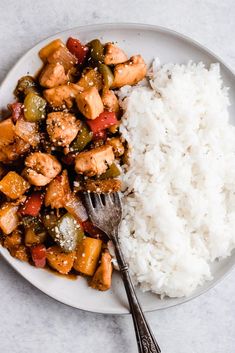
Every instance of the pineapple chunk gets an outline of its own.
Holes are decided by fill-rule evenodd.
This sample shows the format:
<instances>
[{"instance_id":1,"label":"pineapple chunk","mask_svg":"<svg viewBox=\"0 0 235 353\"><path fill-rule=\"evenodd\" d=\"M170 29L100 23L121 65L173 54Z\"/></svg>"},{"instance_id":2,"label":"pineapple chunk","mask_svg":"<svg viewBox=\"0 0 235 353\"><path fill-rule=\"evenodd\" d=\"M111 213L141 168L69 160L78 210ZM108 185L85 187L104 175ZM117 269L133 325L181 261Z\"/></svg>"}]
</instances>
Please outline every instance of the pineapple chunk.
<instances>
[{"instance_id":1,"label":"pineapple chunk","mask_svg":"<svg viewBox=\"0 0 235 353\"><path fill-rule=\"evenodd\" d=\"M62 274L68 274L69 272L72 268L74 262L75 256L75 252L65 253L59 246L55 245L47 249L47 256L46 254L47 261L50 266L57 271Z\"/></svg>"},{"instance_id":2,"label":"pineapple chunk","mask_svg":"<svg viewBox=\"0 0 235 353\"><path fill-rule=\"evenodd\" d=\"M0 182L0 191L2 192L8 197L12 199L16 199L23 195L27 190L30 186L30 184L26 181L19 175L15 172L14 171L10 171Z\"/></svg>"},{"instance_id":3,"label":"pineapple chunk","mask_svg":"<svg viewBox=\"0 0 235 353\"><path fill-rule=\"evenodd\" d=\"M42 61L46 62L48 57L54 52L60 48L64 48L65 46L65 45L60 39L56 39L49 43L39 51L39 55L42 60Z\"/></svg>"}]
</instances>

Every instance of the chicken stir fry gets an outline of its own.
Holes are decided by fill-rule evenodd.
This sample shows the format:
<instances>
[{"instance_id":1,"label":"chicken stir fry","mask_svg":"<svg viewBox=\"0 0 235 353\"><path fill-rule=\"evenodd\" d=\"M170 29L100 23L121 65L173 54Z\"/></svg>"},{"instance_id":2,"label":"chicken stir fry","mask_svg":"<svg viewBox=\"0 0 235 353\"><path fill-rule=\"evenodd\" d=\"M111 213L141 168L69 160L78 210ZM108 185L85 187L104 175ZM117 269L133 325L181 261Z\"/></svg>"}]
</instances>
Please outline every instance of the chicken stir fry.
<instances>
[{"instance_id":1,"label":"chicken stir fry","mask_svg":"<svg viewBox=\"0 0 235 353\"><path fill-rule=\"evenodd\" d=\"M114 43L102 44L97 38L84 45L78 39L69 38L66 44L59 39L54 40L40 50L39 55L43 63L43 67L37 77L27 76L20 78L15 90L16 102L9 104L9 116L0 122L0 234L1 244L9 251L12 256L40 268L47 267L63 275L76 274L89 277L89 285L93 288L103 291L110 288L113 268L112 259L107 246L107 237L91 223L82 202L82 192L109 193L119 191L121 187L120 174L122 165L126 164L128 146L119 132L122 112L120 108L116 90L125 85L135 85L146 76L146 64L140 55L133 56L129 59L126 53Z\"/></svg>"}]
</instances>

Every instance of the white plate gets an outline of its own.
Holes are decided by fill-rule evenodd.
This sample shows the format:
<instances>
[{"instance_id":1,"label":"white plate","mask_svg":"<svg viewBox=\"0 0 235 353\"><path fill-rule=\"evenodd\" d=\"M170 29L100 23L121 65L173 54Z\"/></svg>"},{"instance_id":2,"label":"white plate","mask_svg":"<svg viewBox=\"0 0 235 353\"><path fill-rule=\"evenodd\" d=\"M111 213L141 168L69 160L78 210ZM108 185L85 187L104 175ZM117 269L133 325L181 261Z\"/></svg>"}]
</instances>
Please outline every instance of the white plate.
<instances>
[{"instance_id":1,"label":"white plate","mask_svg":"<svg viewBox=\"0 0 235 353\"><path fill-rule=\"evenodd\" d=\"M120 46L130 55L137 54L141 54L149 64L155 55L160 57L162 63L172 62L179 63L185 63L189 60L197 61L202 61L207 64L214 62L221 62L221 70L225 85L230 86L230 99L232 104L230 108L231 116L235 116L235 82L234 75L230 69L216 56L198 44L187 38L181 35L163 28L148 25L130 24L104 24L74 28L60 33L50 37L38 44L24 55L17 63L9 73L3 82L0 88L0 109L4 109L13 98L13 93L17 80L22 76L28 74L34 75L41 66L41 62L38 57L38 50L55 38L61 38L65 40L70 36L78 37L82 42L87 42L94 38L99 38L102 42L113 41L117 41ZM1 248L0 252L10 265L32 284L48 295L61 302L79 309L102 313L117 314L128 313L128 306L126 297L120 277L117 273L114 274L112 290L105 292L98 292L88 287L85 279L79 278L75 281L65 279L54 275L44 270L34 268L11 257L5 249ZM157 295L146 293L142 293L137 290L140 301L145 311L155 310L169 307L184 302L197 296L209 289L231 269L235 262L235 256L234 252L232 256L214 264L212 270L214 277L212 281L206 283L197 289L190 298L171 299L167 298L160 300Z\"/></svg>"}]
</instances>

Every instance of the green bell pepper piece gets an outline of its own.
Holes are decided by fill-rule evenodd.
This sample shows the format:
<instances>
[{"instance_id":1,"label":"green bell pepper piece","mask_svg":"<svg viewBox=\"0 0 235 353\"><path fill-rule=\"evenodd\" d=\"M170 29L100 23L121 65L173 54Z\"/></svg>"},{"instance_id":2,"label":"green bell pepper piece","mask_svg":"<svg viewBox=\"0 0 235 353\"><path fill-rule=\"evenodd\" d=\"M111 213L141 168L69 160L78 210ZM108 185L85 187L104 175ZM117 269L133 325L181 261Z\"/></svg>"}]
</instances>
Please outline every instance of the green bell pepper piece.
<instances>
[{"instance_id":1,"label":"green bell pepper piece","mask_svg":"<svg viewBox=\"0 0 235 353\"><path fill-rule=\"evenodd\" d=\"M99 179L103 180L104 179L116 178L117 177L121 174L121 172L118 166L114 163L107 169L107 171L106 172L100 175Z\"/></svg>"},{"instance_id":2,"label":"green bell pepper piece","mask_svg":"<svg viewBox=\"0 0 235 353\"><path fill-rule=\"evenodd\" d=\"M79 152L83 150L86 146L87 144L91 142L93 134L92 133L89 129L87 125L84 123L82 123L82 126L76 138L73 142L71 146L71 150L75 152Z\"/></svg>"},{"instance_id":3,"label":"green bell pepper piece","mask_svg":"<svg viewBox=\"0 0 235 353\"><path fill-rule=\"evenodd\" d=\"M102 63L104 60L104 48L100 41L98 39L94 39L89 43L90 51L90 55L93 61L97 63Z\"/></svg>"},{"instance_id":4,"label":"green bell pepper piece","mask_svg":"<svg viewBox=\"0 0 235 353\"><path fill-rule=\"evenodd\" d=\"M24 98L29 92L33 92L37 93L38 92L37 85L33 77L28 75L26 76L24 76L18 80L18 82L14 92L15 95L19 97L23 97Z\"/></svg>"},{"instance_id":5,"label":"green bell pepper piece","mask_svg":"<svg viewBox=\"0 0 235 353\"><path fill-rule=\"evenodd\" d=\"M29 92L26 96L24 100L24 115L26 120L30 122L37 122L46 117L46 104L47 104L46 100L39 96L37 93L33 92Z\"/></svg>"},{"instance_id":6,"label":"green bell pepper piece","mask_svg":"<svg viewBox=\"0 0 235 353\"><path fill-rule=\"evenodd\" d=\"M114 76L111 70L107 65L103 64L99 64L98 67L99 71L102 75L103 76L104 90L108 90L112 85L114 80Z\"/></svg>"}]
</instances>

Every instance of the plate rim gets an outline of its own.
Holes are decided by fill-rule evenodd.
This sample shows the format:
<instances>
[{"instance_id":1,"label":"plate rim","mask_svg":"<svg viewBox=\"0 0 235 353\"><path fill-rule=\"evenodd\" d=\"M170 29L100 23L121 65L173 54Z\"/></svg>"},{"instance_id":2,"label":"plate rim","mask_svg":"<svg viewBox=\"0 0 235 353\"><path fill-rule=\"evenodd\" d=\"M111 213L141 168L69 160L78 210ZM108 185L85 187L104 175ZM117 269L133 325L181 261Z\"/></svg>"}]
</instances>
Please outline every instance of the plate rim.
<instances>
[{"instance_id":1,"label":"plate rim","mask_svg":"<svg viewBox=\"0 0 235 353\"><path fill-rule=\"evenodd\" d=\"M235 79L235 70L229 65L219 56L198 41L188 36L170 28L162 26L150 24L134 22L109 22L107 23L101 23L77 26L66 29L62 31L59 31L44 38L37 42L19 58L9 70L0 84L0 88L4 85L13 70L23 61L25 57L29 55L39 44L56 36L66 35L68 33L80 31L84 32L94 30L101 30L116 29L120 28L125 29L148 30L169 35L182 40L208 54L221 64L222 64L225 70ZM81 308L58 298L41 288L41 286L28 279L25 275L21 273L19 269L12 263L4 253L4 248L0 245L0 253L3 259L22 277L28 282L49 297L64 305L66 305L75 309L98 314L113 315L130 315L130 312L125 311L121 312L106 310L96 310L89 308ZM187 298L188 297L178 298L182 301L175 303L169 304L165 307L143 310L146 312L152 312L160 310L165 310L188 302L202 295L214 287L229 275L235 266L235 261L226 272L200 292ZM123 310L127 310L124 307Z\"/></svg>"}]
</instances>

